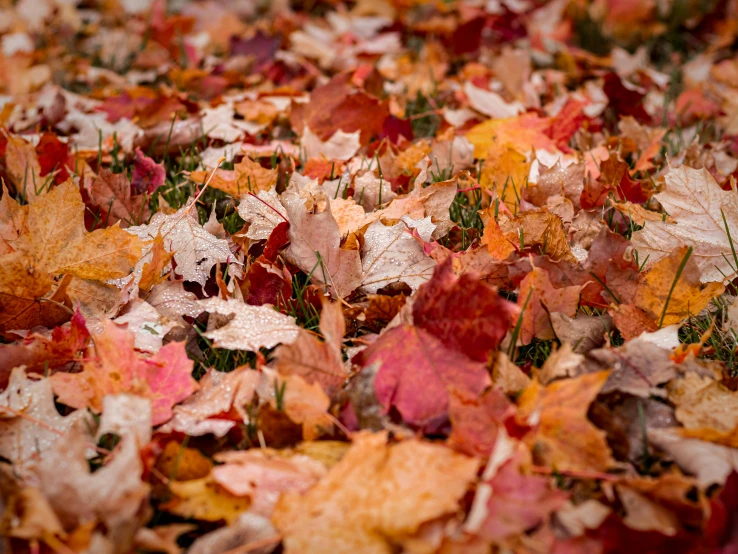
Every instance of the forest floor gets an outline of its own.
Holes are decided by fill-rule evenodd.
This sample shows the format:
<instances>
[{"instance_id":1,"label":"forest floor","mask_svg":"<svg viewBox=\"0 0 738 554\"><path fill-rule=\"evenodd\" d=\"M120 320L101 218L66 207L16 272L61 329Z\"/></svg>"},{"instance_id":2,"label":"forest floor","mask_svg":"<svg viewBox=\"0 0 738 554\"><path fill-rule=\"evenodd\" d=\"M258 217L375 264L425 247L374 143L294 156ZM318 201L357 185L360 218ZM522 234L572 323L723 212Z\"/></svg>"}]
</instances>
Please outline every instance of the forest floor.
<instances>
[{"instance_id":1,"label":"forest floor","mask_svg":"<svg viewBox=\"0 0 738 554\"><path fill-rule=\"evenodd\" d=\"M20 0L0 7L0 459L1 552L81 554L406 553L738 553L738 235L738 5L735 1L645 0L309 1Z\"/></svg>"}]
</instances>

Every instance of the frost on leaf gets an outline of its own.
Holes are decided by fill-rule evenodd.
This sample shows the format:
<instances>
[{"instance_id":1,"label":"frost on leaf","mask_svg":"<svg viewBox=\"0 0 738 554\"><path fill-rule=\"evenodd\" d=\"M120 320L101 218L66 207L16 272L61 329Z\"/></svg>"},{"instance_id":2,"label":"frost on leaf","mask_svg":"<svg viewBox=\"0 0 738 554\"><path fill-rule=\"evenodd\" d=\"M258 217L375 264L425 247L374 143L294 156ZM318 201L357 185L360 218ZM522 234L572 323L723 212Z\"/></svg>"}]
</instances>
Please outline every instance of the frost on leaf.
<instances>
[{"instance_id":1,"label":"frost on leaf","mask_svg":"<svg viewBox=\"0 0 738 554\"><path fill-rule=\"evenodd\" d=\"M27 464L45 454L74 427L86 432L89 415L83 410L75 411L62 418L55 406L51 383L49 379L34 380L27 378L24 368L20 367L13 370L8 387L0 396L0 455L13 463L17 472L25 473Z\"/></svg>"},{"instance_id":2,"label":"frost on leaf","mask_svg":"<svg viewBox=\"0 0 738 554\"><path fill-rule=\"evenodd\" d=\"M287 220L287 215L274 188L267 190L259 190L257 194L246 194L241 199L238 208L238 212L242 219L250 224L245 236L251 239L258 240L266 240L277 225Z\"/></svg>"},{"instance_id":3,"label":"frost on leaf","mask_svg":"<svg viewBox=\"0 0 738 554\"><path fill-rule=\"evenodd\" d=\"M232 318L225 325L215 328L209 328L205 336L214 341L213 345L217 348L224 348L234 350L257 351L261 348L271 348L281 343L290 344L297 338L300 328L295 322L294 318L280 313L270 306L252 306L233 299L226 301L219 298L210 298L199 302L200 308L212 314L218 314Z\"/></svg>"},{"instance_id":4,"label":"frost on leaf","mask_svg":"<svg viewBox=\"0 0 738 554\"><path fill-rule=\"evenodd\" d=\"M369 226L364 235L364 246L362 250L362 275L361 289L369 293L376 293L379 289L396 282L402 281L414 290L431 278L436 262L424 253L423 248L411 233L415 231L424 241L429 241L435 227L429 216L416 221L405 215L401 221L391 226L386 226L380 221L375 221Z\"/></svg>"},{"instance_id":5,"label":"frost on leaf","mask_svg":"<svg viewBox=\"0 0 738 554\"><path fill-rule=\"evenodd\" d=\"M223 263L234 260L227 241L217 238L208 232L197 222L195 210L191 209L191 205L187 205L169 216L161 212L154 215L149 224L127 228L127 231L143 239L153 239L160 233L164 241L164 247L167 252L174 252L174 259L176 263L176 272L187 281L196 282L204 286L210 274L212 267L217 263ZM150 246L143 259L147 263L150 257Z\"/></svg>"}]
</instances>

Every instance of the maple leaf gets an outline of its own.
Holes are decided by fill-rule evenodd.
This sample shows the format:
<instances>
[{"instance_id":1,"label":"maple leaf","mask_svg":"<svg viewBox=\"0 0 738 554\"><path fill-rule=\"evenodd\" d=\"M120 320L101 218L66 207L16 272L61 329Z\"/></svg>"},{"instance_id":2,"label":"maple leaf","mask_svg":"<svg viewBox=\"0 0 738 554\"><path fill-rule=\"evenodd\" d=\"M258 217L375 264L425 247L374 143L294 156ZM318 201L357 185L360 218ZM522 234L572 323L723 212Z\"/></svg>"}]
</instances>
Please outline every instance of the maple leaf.
<instances>
[{"instance_id":1,"label":"maple leaf","mask_svg":"<svg viewBox=\"0 0 738 554\"><path fill-rule=\"evenodd\" d=\"M731 473L738 470L738 449L702 440L698 438L680 436L677 429L649 429L648 434L649 442L668 453L682 470L689 474L693 474L701 486L708 487L714 483L723 484Z\"/></svg>"},{"instance_id":2,"label":"maple leaf","mask_svg":"<svg viewBox=\"0 0 738 554\"><path fill-rule=\"evenodd\" d=\"M280 313L269 306L251 306L235 299L223 300L219 298L208 298L197 303L203 310L215 314L232 317L223 327L211 328L205 333L206 337L214 341L213 347L220 348L257 351L261 348L271 348L281 343L289 344L295 341L300 330L293 318Z\"/></svg>"},{"instance_id":3,"label":"maple leaf","mask_svg":"<svg viewBox=\"0 0 738 554\"><path fill-rule=\"evenodd\" d=\"M0 257L0 329L29 328L38 325L54 326L69 318L59 303L63 303L71 281L65 279L56 284L51 274L66 274L84 279L101 280L120 278L129 274L141 256L145 243L116 226L87 233L84 226L84 205L78 189L71 181L67 181L46 194L40 196L28 207L22 232L13 243L14 251ZM5 214L12 219L20 214L17 210L10 209Z\"/></svg>"},{"instance_id":4,"label":"maple leaf","mask_svg":"<svg viewBox=\"0 0 738 554\"><path fill-rule=\"evenodd\" d=\"M74 432L55 444L53 450L44 457L36 471L40 490L67 529L73 529L81 524L93 521L99 521L105 524L112 535L117 532L123 537L122 529L138 520L137 514L149 492L149 485L142 481L143 466L135 438L131 435L124 435L112 459L103 467L92 473L85 454L88 444L81 432ZM58 471L61 466L65 471Z\"/></svg>"},{"instance_id":5,"label":"maple leaf","mask_svg":"<svg viewBox=\"0 0 738 554\"><path fill-rule=\"evenodd\" d=\"M120 221L123 228L127 227L134 223L148 220L150 215L147 203L147 198L143 195L131 196L131 185L125 173L115 174L104 168L90 186L89 190L90 200L103 210L103 219L112 224Z\"/></svg>"},{"instance_id":6,"label":"maple leaf","mask_svg":"<svg viewBox=\"0 0 738 554\"><path fill-rule=\"evenodd\" d=\"M522 245L526 248L539 247L541 252L554 260L576 261L571 251L561 218L556 215L542 211L527 212L520 216L510 220L503 220L500 224L500 228L508 242L513 245Z\"/></svg>"},{"instance_id":7,"label":"maple leaf","mask_svg":"<svg viewBox=\"0 0 738 554\"><path fill-rule=\"evenodd\" d=\"M730 236L738 236L738 195L732 191L723 191L705 168L698 170L683 166L669 171L665 178L666 189L654 196L676 223L660 222L647 222L644 228L634 233L632 239L641 260L649 259L649 263L653 264L670 255L682 246L693 247L693 258L701 274L701 282L721 282L734 274Z\"/></svg>"},{"instance_id":8,"label":"maple leaf","mask_svg":"<svg viewBox=\"0 0 738 554\"><path fill-rule=\"evenodd\" d=\"M379 369L374 382L376 398L387 413L391 407L395 407L406 422L429 431L440 428L447 422L449 399L452 387L463 393L477 396L492 383L483 364L471 360L462 354L446 348L440 340L423 329L405 325L389 329L375 342L359 354L355 361L365 367L378 363ZM417 395L418 387L422 387L423 395Z\"/></svg>"},{"instance_id":9,"label":"maple leaf","mask_svg":"<svg viewBox=\"0 0 738 554\"><path fill-rule=\"evenodd\" d=\"M287 221L287 214L279 199L274 188L267 190L259 190L256 195L250 194L244 195L241 199L238 208L238 212L242 219L250 224L248 229L244 235L255 240L267 240L275 227L280 224Z\"/></svg>"},{"instance_id":10,"label":"maple leaf","mask_svg":"<svg viewBox=\"0 0 738 554\"><path fill-rule=\"evenodd\" d=\"M10 179L16 190L21 194L31 203L44 192L47 180L41 177L41 167L34 145L17 135L8 135L5 150L5 161Z\"/></svg>"},{"instance_id":11,"label":"maple leaf","mask_svg":"<svg viewBox=\"0 0 738 554\"><path fill-rule=\"evenodd\" d=\"M474 146L474 157L485 159L491 146L497 143L506 144L522 154L526 155L532 150L547 150L551 152L558 152L555 143L545 133L550 121L546 118L540 118L536 113L525 113L518 116L501 119L491 119L475 126L468 131L465 136Z\"/></svg>"},{"instance_id":12,"label":"maple leaf","mask_svg":"<svg viewBox=\"0 0 738 554\"><path fill-rule=\"evenodd\" d=\"M154 160L147 156L137 147L135 150L135 157L133 162L132 181L133 186L141 193L147 193L151 194L164 184L166 176L166 172L162 164L157 164Z\"/></svg>"},{"instance_id":13,"label":"maple leaf","mask_svg":"<svg viewBox=\"0 0 738 554\"><path fill-rule=\"evenodd\" d=\"M296 188L291 188L282 195L282 202L287 212L290 225L289 231L290 245L287 254L297 266L310 275L313 280L330 286L336 296L343 297L349 294L360 285L362 273L360 255L357 247L345 248L341 246L339 227L331 212L330 202L322 193L306 199L299 194ZM309 209L307 204L311 204L313 209Z\"/></svg>"},{"instance_id":14,"label":"maple leaf","mask_svg":"<svg viewBox=\"0 0 738 554\"><path fill-rule=\"evenodd\" d=\"M339 74L324 85L312 90L308 104L294 104L290 116L292 127L300 133L308 126L320 141L327 141L339 131L351 133L357 132L357 147L368 142L372 136L381 132L384 121L389 114L387 104L364 92L352 90L348 74ZM334 156L325 156L330 159Z\"/></svg>"},{"instance_id":15,"label":"maple leaf","mask_svg":"<svg viewBox=\"0 0 738 554\"><path fill-rule=\"evenodd\" d=\"M68 326L53 328L50 338L36 333L31 335L18 344L0 344L0 387L4 387L7 382L7 378L13 368L24 366L27 372L41 373L53 369L64 366L75 361L78 353L88 345L90 335L85 325L85 319L78 310L72 317Z\"/></svg>"},{"instance_id":16,"label":"maple leaf","mask_svg":"<svg viewBox=\"0 0 738 554\"><path fill-rule=\"evenodd\" d=\"M51 381L48 379L30 380L21 366L12 371L7 389L0 394L0 455L12 462L16 470L25 475L29 469L27 465L38 456L42 461L57 441L64 441L67 434L74 428L84 433L91 422L88 414L83 410L77 410L63 418L55 408Z\"/></svg>"},{"instance_id":17,"label":"maple leaf","mask_svg":"<svg viewBox=\"0 0 738 554\"><path fill-rule=\"evenodd\" d=\"M193 436L212 434L219 438L223 436L238 423L235 420L224 416L234 410L244 422L249 420L245 407L250 404L263 377L259 372L244 368L237 368L230 372L222 372L211 369L199 381L200 389L182 403L173 408L173 418L158 429L165 434L174 431Z\"/></svg>"},{"instance_id":18,"label":"maple leaf","mask_svg":"<svg viewBox=\"0 0 738 554\"><path fill-rule=\"evenodd\" d=\"M218 263L226 263L234 260L227 241L214 236L203 228L197 221L196 210L192 210L192 205L188 204L173 214L167 215L161 212L155 214L148 224L127 228L127 232L142 239L153 239L160 234L164 242L164 249L168 252L173 252L177 273L186 280L196 282L204 286L214 265ZM142 263L151 263L152 259L151 250L152 246L148 247L142 258Z\"/></svg>"},{"instance_id":19,"label":"maple leaf","mask_svg":"<svg viewBox=\"0 0 738 554\"><path fill-rule=\"evenodd\" d=\"M313 334L301 329L296 339L292 344L279 346L274 352L275 366L280 373L286 375L294 374L302 376L308 383L318 383L328 395L333 396L346 380L347 376L342 357L342 341L346 330L344 318L339 303L324 303L320 319L320 330L326 340L321 342Z\"/></svg>"},{"instance_id":20,"label":"maple leaf","mask_svg":"<svg viewBox=\"0 0 738 554\"><path fill-rule=\"evenodd\" d=\"M536 380L525 390L519 399L519 416L526 414L530 418L535 411L535 430L525 438L534 450L536 457L542 463L560 470L583 470L604 471L614 463L604 433L587 420L587 410L609 376L610 371L602 371L573 378L557 381L543 388Z\"/></svg>"},{"instance_id":21,"label":"maple leaf","mask_svg":"<svg viewBox=\"0 0 738 554\"><path fill-rule=\"evenodd\" d=\"M72 181L68 180L37 199L29 208L26 221L27 231L16 243L16 251L25 253L32 258L35 266L52 274L70 274L81 278L102 281L124 277L129 274L135 264L140 258L145 242L132 236L116 226L87 233L84 224L85 207L78 188Z\"/></svg>"},{"instance_id":22,"label":"maple leaf","mask_svg":"<svg viewBox=\"0 0 738 554\"><path fill-rule=\"evenodd\" d=\"M637 289L634 302L657 322L659 326L677 323L692 315L696 315L709 304L711 300L724 292L725 288L719 281L701 284L699 263L685 245L675 249L672 253L656 262L644 276L642 283Z\"/></svg>"},{"instance_id":23,"label":"maple leaf","mask_svg":"<svg viewBox=\"0 0 738 554\"><path fill-rule=\"evenodd\" d=\"M393 199L387 207L373 212L372 216L376 219L397 220L407 215L416 220L426 217L430 217L432 222L435 226L431 238L438 239L446 235L453 225L449 215L449 209L456 196L458 179L436 182L426 187L424 185L427 178L427 159L420 161L421 172L415 180L413 190L407 195Z\"/></svg>"},{"instance_id":24,"label":"maple leaf","mask_svg":"<svg viewBox=\"0 0 738 554\"><path fill-rule=\"evenodd\" d=\"M257 193L261 191L268 191L276 185L278 170L263 168L259 163L246 156L234 166L233 171L218 169L213 178L209 183L211 187L221 190L237 198L244 198L250 193ZM203 184L208 178L211 172L205 171L195 171L190 174L190 179Z\"/></svg>"},{"instance_id":25,"label":"maple leaf","mask_svg":"<svg viewBox=\"0 0 738 554\"><path fill-rule=\"evenodd\" d=\"M224 520L228 523L232 523L243 513L248 509L251 502L250 498L233 495L221 486L210 475L206 477L184 481L173 481L169 482L169 488L175 497L160 507L164 510L179 516L206 521L215 521Z\"/></svg>"},{"instance_id":26,"label":"maple leaf","mask_svg":"<svg viewBox=\"0 0 738 554\"><path fill-rule=\"evenodd\" d=\"M486 154L485 161L479 181L481 186L489 190L495 191L497 196L512 212L516 212L520 202L521 190L524 186L528 177L531 164L527 161L526 156L508 144L495 142L489 146L489 150Z\"/></svg>"},{"instance_id":27,"label":"maple leaf","mask_svg":"<svg viewBox=\"0 0 738 554\"><path fill-rule=\"evenodd\" d=\"M492 387L477 397L466 396L455 391L450 395L449 414L452 425L452 431L448 439L449 445L460 451L469 455L481 457L488 457L492 451L498 436L498 431L502 424L505 417L511 414L512 404L499 389Z\"/></svg>"},{"instance_id":28,"label":"maple leaf","mask_svg":"<svg viewBox=\"0 0 738 554\"><path fill-rule=\"evenodd\" d=\"M552 513L563 505L568 495L552 488L550 478L526 474L523 469L530 464L530 454L521 444L515 443L503 433L484 472L482 483L478 486L471 512L465 526L465 530L499 543L506 539L519 535L541 523Z\"/></svg>"},{"instance_id":29,"label":"maple leaf","mask_svg":"<svg viewBox=\"0 0 738 554\"><path fill-rule=\"evenodd\" d=\"M95 337L94 358L84 362L84 370L80 373L57 373L52 376L53 389L62 403L79 408L89 407L98 412L102 411L103 399L106 395L124 392L131 392L152 399L152 424L158 425L171 418L173 405L185 399L198 389L197 383L191 376L194 363L187 358L183 343L169 343L153 356L148 358L136 353L134 346L135 337L132 333L111 322L103 322L103 332Z\"/></svg>"},{"instance_id":30,"label":"maple leaf","mask_svg":"<svg viewBox=\"0 0 738 554\"><path fill-rule=\"evenodd\" d=\"M307 492L326 472L325 466L320 462L302 454L295 454L289 457L281 456L276 452L252 450L227 452L217 455L217 460L224 463L213 468L212 473L213 480L233 495L242 497L247 496L252 500L248 511L271 518L274 507L282 492L293 491L301 494Z\"/></svg>"},{"instance_id":31,"label":"maple leaf","mask_svg":"<svg viewBox=\"0 0 738 554\"><path fill-rule=\"evenodd\" d=\"M282 536L285 553L355 552L365 554L383 554L389 551L391 543L400 543L418 532L422 524L457 510L459 501L476 475L478 464L476 460L456 453L443 446L412 439L388 446L386 432L374 434L364 432L355 436L351 447L341 460L312 488L302 495L292 492L283 494L276 506L272 520Z\"/></svg>"},{"instance_id":32,"label":"maple leaf","mask_svg":"<svg viewBox=\"0 0 738 554\"><path fill-rule=\"evenodd\" d=\"M546 271L540 268L535 267L521 282L518 303L522 310L522 322L520 330L520 339L522 344L529 344L534 337L546 340L556 338L550 319L549 313L559 312L571 317L576 316L582 286L568 286L560 288L554 288Z\"/></svg>"},{"instance_id":33,"label":"maple leaf","mask_svg":"<svg viewBox=\"0 0 738 554\"><path fill-rule=\"evenodd\" d=\"M414 290L431 277L436 262L425 254L422 247L408 230L412 230L425 240L429 240L435 227L430 217L419 220L412 220L406 215L399 222L391 226L386 226L380 221L373 222L364 233L364 244L362 250L362 275L361 289L372 294L385 286L401 281Z\"/></svg>"},{"instance_id":34,"label":"maple leaf","mask_svg":"<svg viewBox=\"0 0 738 554\"><path fill-rule=\"evenodd\" d=\"M471 274L466 273L457 278L454 274L450 261L437 267L431 280L419 288L412 306L414 324L428 332L448 347L464 354L477 361L486 361L489 351L497 348L517 315L517 310L514 305L500 298L494 288L488 285Z\"/></svg>"},{"instance_id":35,"label":"maple leaf","mask_svg":"<svg viewBox=\"0 0 738 554\"><path fill-rule=\"evenodd\" d=\"M738 427L738 395L718 382L706 376L701 376L694 372L689 372L681 378L671 381L668 386L669 400L676 406L675 417L688 429L710 428L719 433L727 433Z\"/></svg>"}]
</instances>

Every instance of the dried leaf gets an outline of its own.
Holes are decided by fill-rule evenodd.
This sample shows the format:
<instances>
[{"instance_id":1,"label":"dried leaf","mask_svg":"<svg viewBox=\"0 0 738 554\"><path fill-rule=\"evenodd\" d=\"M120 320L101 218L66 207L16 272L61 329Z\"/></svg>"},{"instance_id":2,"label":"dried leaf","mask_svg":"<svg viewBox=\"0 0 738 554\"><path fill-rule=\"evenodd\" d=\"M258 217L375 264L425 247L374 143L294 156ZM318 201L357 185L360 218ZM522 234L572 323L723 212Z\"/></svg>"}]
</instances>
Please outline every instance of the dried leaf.
<instances>
[{"instance_id":1,"label":"dried leaf","mask_svg":"<svg viewBox=\"0 0 738 554\"><path fill-rule=\"evenodd\" d=\"M718 282L701 284L699 263L693 254L683 264L689 250L685 245L677 248L670 254L653 265L643 278L642 284L638 287L634 300L636 305L648 313L659 326L679 323L691 315L696 315L709 304L711 300L725 291L724 286ZM678 271L683 265L683 271Z\"/></svg>"},{"instance_id":2,"label":"dried leaf","mask_svg":"<svg viewBox=\"0 0 738 554\"><path fill-rule=\"evenodd\" d=\"M387 413L394 406L406 422L429 431L437 429L447 421L449 400L452 389L474 396L480 394L491 382L483 364L468 359L465 355L448 349L432 334L422 329L404 325L387 330L376 342L360 353L356 361L365 367L375 364L380 366L374 382L376 397ZM424 390L422 395L417 394L420 386Z\"/></svg>"},{"instance_id":3,"label":"dried leaf","mask_svg":"<svg viewBox=\"0 0 738 554\"><path fill-rule=\"evenodd\" d=\"M738 198L733 191L723 191L705 168L698 170L683 166L669 171L665 178L666 190L654 196L676 223L660 222L647 222L644 228L634 233L632 240L642 260L649 256L649 263L653 264L672 254L679 248L691 246L694 250L693 257L700 274L701 283L720 282L734 274L735 270L731 267L732 253L728 232L732 236L738 236Z\"/></svg>"},{"instance_id":4,"label":"dried leaf","mask_svg":"<svg viewBox=\"0 0 738 554\"><path fill-rule=\"evenodd\" d=\"M388 446L386 433L362 433L355 437L352 446L340 462L316 485L303 495L291 492L282 496L276 506L273 521L282 535L285 553L355 552L384 554L390 550L390 542L399 543L417 532L424 523L455 511L468 486L475 478L478 465L475 460L456 453L445 447L412 439Z\"/></svg>"},{"instance_id":5,"label":"dried leaf","mask_svg":"<svg viewBox=\"0 0 738 554\"><path fill-rule=\"evenodd\" d=\"M519 399L519 415L528 414L529 419L535 413L533 422L535 426L534 431L526 439L540 463L562 470L582 470L605 471L614 463L604 433L587 420L587 412L589 405L599 392L609 375L608 370L581 376L576 378L557 381L544 388L535 380Z\"/></svg>"},{"instance_id":6,"label":"dried leaf","mask_svg":"<svg viewBox=\"0 0 738 554\"><path fill-rule=\"evenodd\" d=\"M213 346L217 348L225 348L233 350L242 350L257 351L261 348L271 348L281 343L290 344L296 340L300 329L296 324L294 318L282 314L269 306L252 306L237 300L230 299L226 301L219 298L210 298L197 303L203 310L211 313L230 317L231 319L221 327L211 328L205 333L206 337L214 341Z\"/></svg>"},{"instance_id":7,"label":"dried leaf","mask_svg":"<svg viewBox=\"0 0 738 554\"><path fill-rule=\"evenodd\" d=\"M174 253L174 259L177 273L188 281L196 282L204 286L214 265L218 263L225 263L235 260L229 248L227 241L217 238L205 230L197 221L196 213L189 205L168 216L161 212L156 213L148 224L127 228L128 232L142 239L153 239L160 234L164 242L165 251ZM152 262L150 247L145 253L143 259L146 264Z\"/></svg>"},{"instance_id":8,"label":"dried leaf","mask_svg":"<svg viewBox=\"0 0 738 554\"><path fill-rule=\"evenodd\" d=\"M436 262L425 254L422 247L415 239L411 233L415 232L425 240L429 240L435 227L429 217L419 220L413 220L404 215L401 221L391 226L386 226L380 221L376 221L369 226L364 235L364 245L362 249L362 275L361 289L369 293L375 293L384 287L400 281L405 283L414 290L427 281L432 275Z\"/></svg>"}]
</instances>

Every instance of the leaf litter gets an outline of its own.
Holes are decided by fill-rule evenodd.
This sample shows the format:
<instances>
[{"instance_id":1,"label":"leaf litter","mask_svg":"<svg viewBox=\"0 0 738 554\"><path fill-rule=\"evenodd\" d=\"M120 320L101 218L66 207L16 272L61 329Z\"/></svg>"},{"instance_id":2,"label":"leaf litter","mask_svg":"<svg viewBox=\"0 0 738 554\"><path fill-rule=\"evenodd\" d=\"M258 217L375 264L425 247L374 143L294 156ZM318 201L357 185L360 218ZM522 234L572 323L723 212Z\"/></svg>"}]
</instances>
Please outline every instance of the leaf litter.
<instances>
[{"instance_id":1,"label":"leaf litter","mask_svg":"<svg viewBox=\"0 0 738 554\"><path fill-rule=\"evenodd\" d=\"M729 553L738 548L738 339L736 322L738 259L738 64L735 2L377 0L294 2L124 0L83 2L23 0L5 5L1 30L0 195L0 491L2 551L26 553L295 553L636 552Z\"/></svg>"}]
</instances>

